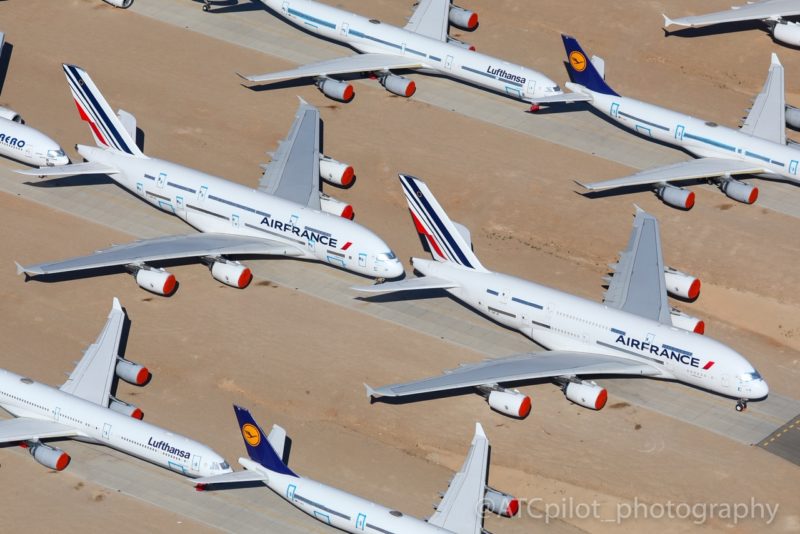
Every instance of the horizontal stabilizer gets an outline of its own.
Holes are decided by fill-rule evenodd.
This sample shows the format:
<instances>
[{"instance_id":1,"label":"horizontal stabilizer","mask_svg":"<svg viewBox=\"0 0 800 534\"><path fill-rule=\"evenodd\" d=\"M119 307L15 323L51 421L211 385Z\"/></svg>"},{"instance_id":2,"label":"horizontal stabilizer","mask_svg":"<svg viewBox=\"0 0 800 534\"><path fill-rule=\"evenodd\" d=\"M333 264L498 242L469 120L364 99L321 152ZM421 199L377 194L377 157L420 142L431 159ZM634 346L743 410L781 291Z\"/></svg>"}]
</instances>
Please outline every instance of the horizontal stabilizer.
<instances>
[{"instance_id":1,"label":"horizontal stabilizer","mask_svg":"<svg viewBox=\"0 0 800 534\"><path fill-rule=\"evenodd\" d=\"M576 92L567 93L532 99L531 102L535 104L571 103L586 101L592 101L592 97L587 94Z\"/></svg>"},{"instance_id":2,"label":"horizontal stabilizer","mask_svg":"<svg viewBox=\"0 0 800 534\"><path fill-rule=\"evenodd\" d=\"M117 174L121 171L113 167L97 162L86 162L84 163L70 164L61 166L43 167L36 169L16 170L18 174L42 177L53 177L82 175L99 174Z\"/></svg>"},{"instance_id":3,"label":"horizontal stabilizer","mask_svg":"<svg viewBox=\"0 0 800 534\"><path fill-rule=\"evenodd\" d=\"M206 477L191 479L191 483L200 485L223 484L232 484L250 482L266 481L268 478L254 471L244 470Z\"/></svg>"},{"instance_id":4,"label":"horizontal stabilizer","mask_svg":"<svg viewBox=\"0 0 800 534\"><path fill-rule=\"evenodd\" d=\"M353 286L351 289L358 291L372 293L384 293L419 290L434 289L446 289L458 287L458 283L434 277L421 277L419 278L412 278L394 282L389 282L365 286Z\"/></svg>"}]
</instances>

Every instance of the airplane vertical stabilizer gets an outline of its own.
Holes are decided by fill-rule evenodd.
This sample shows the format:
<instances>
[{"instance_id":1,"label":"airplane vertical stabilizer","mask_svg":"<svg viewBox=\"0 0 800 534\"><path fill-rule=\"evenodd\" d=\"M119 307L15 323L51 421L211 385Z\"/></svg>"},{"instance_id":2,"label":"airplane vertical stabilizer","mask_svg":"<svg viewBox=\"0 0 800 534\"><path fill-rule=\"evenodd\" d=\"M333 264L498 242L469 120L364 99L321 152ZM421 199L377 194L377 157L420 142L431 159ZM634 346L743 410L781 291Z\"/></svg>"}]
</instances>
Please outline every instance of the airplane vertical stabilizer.
<instances>
[{"instance_id":1,"label":"airplane vertical stabilizer","mask_svg":"<svg viewBox=\"0 0 800 534\"><path fill-rule=\"evenodd\" d=\"M295 473L291 471L278 454L272 447L267 436L253 418L249 411L245 408L235 405L233 405L247 451L250 458L272 472L298 477Z\"/></svg>"},{"instance_id":2,"label":"airplane vertical stabilizer","mask_svg":"<svg viewBox=\"0 0 800 534\"><path fill-rule=\"evenodd\" d=\"M607 85L603 77L598 71L592 61L588 59L585 53L576 39L570 36L562 35L562 39L566 50L567 57L568 71L572 82L582 85L593 92L609 95L620 96L616 92Z\"/></svg>"}]
</instances>

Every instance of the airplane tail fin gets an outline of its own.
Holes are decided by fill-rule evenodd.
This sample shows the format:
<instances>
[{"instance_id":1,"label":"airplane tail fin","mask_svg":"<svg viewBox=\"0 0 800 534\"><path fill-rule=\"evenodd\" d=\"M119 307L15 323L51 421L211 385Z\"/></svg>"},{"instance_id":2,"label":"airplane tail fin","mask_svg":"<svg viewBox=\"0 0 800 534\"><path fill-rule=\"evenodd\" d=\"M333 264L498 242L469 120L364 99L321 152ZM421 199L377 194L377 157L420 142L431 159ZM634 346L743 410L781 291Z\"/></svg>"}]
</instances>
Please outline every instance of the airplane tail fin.
<instances>
[{"instance_id":1,"label":"airplane tail fin","mask_svg":"<svg viewBox=\"0 0 800 534\"><path fill-rule=\"evenodd\" d=\"M261 428L255 421L247 408L234 405L235 412L249 457L270 471L297 477L297 475L289 469L282 459L283 449L279 454L273 447L273 443L284 443L275 439L274 431L267 437ZM285 440L285 431L282 436Z\"/></svg>"},{"instance_id":2,"label":"airplane tail fin","mask_svg":"<svg viewBox=\"0 0 800 534\"><path fill-rule=\"evenodd\" d=\"M573 37L562 34L562 39L566 50L568 69L571 80L575 83L582 85L588 89L597 93L619 96L614 90L607 85L602 74L598 71L593 62L589 60L577 40Z\"/></svg>"},{"instance_id":3,"label":"airplane tail fin","mask_svg":"<svg viewBox=\"0 0 800 534\"><path fill-rule=\"evenodd\" d=\"M400 174L400 179L415 226L420 235L426 239L434 259L441 262L450 261L466 267L482 271L486 271L472 250L469 231L463 226L450 220L446 213L423 181L411 176Z\"/></svg>"},{"instance_id":4,"label":"airplane tail fin","mask_svg":"<svg viewBox=\"0 0 800 534\"><path fill-rule=\"evenodd\" d=\"M96 143L99 147L115 149L133 156L144 157L144 155L136 144L135 120L129 113L121 111L119 116L115 114L86 71L74 65L63 64L63 67L72 95L81 118L89 124Z\"/></svg>"}]
</instances>

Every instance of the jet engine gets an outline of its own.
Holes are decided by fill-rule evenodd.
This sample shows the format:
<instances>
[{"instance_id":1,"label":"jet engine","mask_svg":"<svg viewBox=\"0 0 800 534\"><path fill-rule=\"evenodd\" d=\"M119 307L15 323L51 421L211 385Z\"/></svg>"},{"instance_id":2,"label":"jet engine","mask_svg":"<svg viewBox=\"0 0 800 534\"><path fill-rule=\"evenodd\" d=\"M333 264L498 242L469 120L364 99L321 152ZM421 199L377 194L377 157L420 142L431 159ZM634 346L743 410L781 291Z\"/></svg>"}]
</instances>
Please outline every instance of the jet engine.
<instances>
[{"instance_id":1,"label":"jet engine","mask_svg":"<svg viewBox=\"0 0 800 534\"><path fill-rule=\"evenodd\" d=\"M774 37L777 41L797 47L800 46L800 24L793 22L779 22L773 27L772 32Z\"/></svg>"},{"instance_id":2,"label":"jet engine","mask_svg":"<svg viewBox=\"0 0 800 534\"><path fill-rule=\"evenodd\" d=\"M673 326L692 332L699 334L704 334L704 327L705 329L704 321L698 318L689 315L674 308L670 310L671 319Z\"/></svg>"},{"instance_id":3,"label":"jet engine","mask_svg":"<svg viewBox=\"0 0 800 534\"><path fill-rule=\"evenodd\" d=\"M695 202L695 193L684 189L665 184L659 187L656 191L657 196L669 205L679 208L687 210L691 209Z\"/></svg>"},{"instance_id":4,"label":"jet engine","mask_svg":"<svg viewBox=\"0 0 800 534\"><path fill-rule=\"evenodd\" d=\"M416 89L415 83L414 81L404 77L392 74L387 74L380 77L380 82L386 90L396 95L404 97L410 97L415 93Z\"/></svg>"},{"instance_id":5,"label":"jet engine","mask_svg":"<svg viewBox=\"0 0 800 534\"><path fill-rule=\"evenodd\" d=\"M746 204L751 204L755 203L758 197L758 188L750 184L731 179L721 181L720 187L725 194L730 198Z\"/></svg>"},{"instance_id":6,"label":"jet engine","mask_svg":"<svg viewBox=\"0 0 800 534\"><path fill-rule=\"evenodd\" d=\"M37 462L44 466L57 471L61 471L69 465L71 458L67 453L60 449L48 446L40 442L26 442L23 446L27 448L30 453Z\"/></svg>"},{"instance_id":7,"label":"jet engine","mask_svg":"<svg viewBox=\"0 0 800 534\"><path fill-rule=\"evenodd\" d=\"M467 49L471 51L476 51L476 47L473 45L452 37L448 36L447 39L447 44L451 44Z\"/></svg>"},{"instance_id":8,"label":"jet engine","mask_svg":"<svg viewBox=\"0 0 800 534\"><path fill-rule=\"evenodd\" d=\"M134 0L103 0L107 3L114 6L119 8L126 9L130 7L133 3Z\"/></svg>"},{"instance_id":9,"label":"jet engine","mask_svg":"<svg viewBox=\"0 0 800 534\"><path fill-rule=\"evenodd\" d=\"M354 171L352 166L338 161L325 155L321 155L319 161L319 169L320 177L328 183L344 187L348 187L352 184L354 176Z\"/></svg>"},{"instance_id":10,"label":"jet engine","mask_svg":"<svg viewBox=\"0 0 800 534\"><path fill-rule=\"evenodd\" d=\"M139 420L143 420L143 413L141 409L134 405L124 402L112 397L109 404L109 408L114 411L122 414Z\"/></svg>"},{"instance_id":11,"label":"jet engine","mask_svg":"<svg viewBox=\"0 0 800 534\"><path fill-rule=\"evenodd\" d=\"M466 30L473 31L478 27L478 14L472 11L464 9L454 5L451 5L449 11L448 18L450 23Z\"/></svg>"},{"instance_id":12,"label":"jet engine","mask_svg":"<svg viewBox=\"0 0 800 534\"><path fill-rule=\"evenodd\" d=\"M211 266L211 273L213 278L229 286L241 289L247 287L253 278L251 270L240 262L227 260L216 260Z\"/></svg>"},{"instance_id":13,"label":"jet engine","mask_svg":"<svg viewBox=\"0 0 800 534\"><path fill-rule=\"evenodd\" d=\"M340 216L344 218L352 220L354 217L354 212L352 206L323 193L320 193L320 202L322 211L333 215Z\"/></svg>"},{"instance_id":14,"label":"jet engine","mask_svg":"<svg viewBox=\"0 0 800 534\"><path fill-rule=\"evenodd\" d=\"M22 124L24 123L20 115L15 111L11 109L3 107L0 107L0 117Z\"/></svg>"},{"instance_id":15,"label":"jet engine","mask_svg":"<svg viewBox=\"0 0 800 534\"><path fill-rule=\"evenodd\" d=\"M147 368L143 366L122 358L118 358L114 373L120 378L128 383L141 386L146 384L151 377L151 374Z\"/></svg>"},{"instance_id":16,"label":"jet engine","mask_svg":"<svg viewBox=\"0 0 800 534\"><path fill-rule=\"evenodd\" d=\"M800 129L800 109L793 106L787 105L785 108L785 121L787 125L794 129Z\"/></svg>"},{"instance_id":17,"label":"jet engine","mask_svg":"<svg viewBox=\"0 0 800 534\"><path fill-rule=\"evenodd\" d=\"M165 296L169 296L175 291L177 282L175 276L163 269L159 269L147 267L142 267L137 270L135 274L136 283L142 288L157 294Z\"/></svg>"},{"instance_id":18,"label":"jet engine","mask_svg":"<svg viewBox=\"0 0 800 534\"><path fill-rule=\"evenodd\" d=\"M490 407L494 410L509 416L522 419L528 416L531 410L531 401L530 397L515 390L510 390L505 389L501 390L490 390L487 400Z\"/></svg>"},{"instance_id":19,"label":"jet engine","mask_svg":"<svg viewBox=\"0 0 800 534\"><path fill-rule=\"evenodd\" d=\"M346 103L350 102L354 97L354 89L352 85L346 82L336 80L329 78L322 78L317 81L317 86L323 94L330 98Z\"/></svg>"},{"instance_id":20,"label":"jet engine","mask_svg":"<svg viewBox=\"0 0 800 534\"><path fill-rule=\"evenodd\" d=\"M699 295L701 287L700 279L667 266L664 271L666 290L672 295L684 299L695 300Z\"/></svg>"},{"instance_id":21,"label":"jet engine","mask_svg":"<svg viewBox=\"0 0 800 534\"><path fill-rule=\"evenodd\" d=\"M582 381L577 382L568 382L564 390L566 398L579 405L594 410L601 410L606 404L608 395L606 389L599 386L595 382Z\"/></svg>"},{"instance_id":22,"label":"jet engine","mask_svg":"<svg viewBox=\"0 0 800 534\"><path fill-rule=\"evenodd\" d=\"M498 515L505 517L513 517L519 512L519 500L513 496L496 490L492 488L487 487L483 502L486 509Z\"/></svg>"}]
</instances>

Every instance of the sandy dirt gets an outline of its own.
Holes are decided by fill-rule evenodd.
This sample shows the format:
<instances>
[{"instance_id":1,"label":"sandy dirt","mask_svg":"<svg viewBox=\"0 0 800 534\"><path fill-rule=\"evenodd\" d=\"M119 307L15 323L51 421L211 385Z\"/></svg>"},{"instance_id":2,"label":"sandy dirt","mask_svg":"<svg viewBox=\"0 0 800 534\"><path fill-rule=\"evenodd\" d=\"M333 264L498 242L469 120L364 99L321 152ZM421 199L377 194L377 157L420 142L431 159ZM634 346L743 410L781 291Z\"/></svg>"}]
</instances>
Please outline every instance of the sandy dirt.
<instances>
[{"instance_id":1,"label":"sandy dirt","mask_svg":"<svg viewBox=\"0 0 800 534\"><path fill-rule=\"evenodd\" d=\"M535 503L603 502L607 514L621 502L727 503L757 501L781 504L774 530L790 532L800 527L799 468L770 454L622 402L595 414L569 404L557 388L547 385L523 388L535 398L535 414L521 423L490 412L478 396L463 396L400 406L366 403L361 382L384 383L432 374L479 355L262 280L242 292L220 286L197 264L173 269L186 288L169 300L148 295L123 274L58 283L24 282L14 275L12 260L41 262L131 238L9 195L0 195L1 259L0 366L57 385L101 327L113 296L119 296L133 322L127 355L148 365L156 377L146 389L125 388L121 396L142 406L149 421L195 437L233 460L243 453L229 404L249 405L263 423L279 422L294 438L292 465L300 472L420 516L429 516L431 503L463 459L477 417L493 443L491 484ZM259 168L291 123L298 95L319 106L325 123L326 153L357 166L358 184L348 191L328 191L354 205L358 220L386 239L402 259L422 255L395 174L402 170L425 179L453 218L472 228L475 250L489 268L536 280L587 297L602 298L601 276L628 239L634 202L659 217L666 262L704 279L704 293L696 303L678 306L706 319L707 333L748 355L777 393L796 397L800 348L799 220L757 207L740 205L716 192L697 189L698 203L688 214L670 209L649 193L590 200L575 194L574 177L611 178L631 169L387 93L380 87L362 89L350 105L335 104L310 87L256 93L240 87L231 71L264 72L288 67L288 63L88 0L10 2L0 4L0 23L14 49L0 103L20 111L30 125L46 132L65 147L92 141L87 128L78 119L59 66L65 61L87 68L112 105L133 112L146 133L145 152L255 186ZM646 3L582 2L566 10L561 2L473 1L482 18L480 30L464 37L483 51L536 68L563 82L561 30L578 36L588 51L605 57L609 82L621 92L733 126L763 83L771 51L778 51L786 67L787 99L799 105L800 56L756 30L691 39L662 36L659 13L690 14L695 2ZM97 502L90 496L104 489L58 474L0 450L0 499L9 504L38 499L59 502L38 510L36 527L82 526L87 510L101 518L145 515L153 528L173 528L179 518L116 494ZM341 6L399 24L410 13L407 3L376 0L369 5L347 0ZM491 519L486 527L497 532L530 532L544 521L526 517L508 521ZM620 531L616 523L572 518L555 524L560 530ZM695 527L690 520L625 523L679 533ZM2 516L18 529L28 524L25 512ZM716 518L703 524L709 530L729 530L731 522ZM743 530L760 531L764 524L750 521ZM709 10L728 6L717 0L702 5ZM127 521L118 531L141 530ZM58 25L42 24L43 12Z\"/></svg>"}]
</instances>

